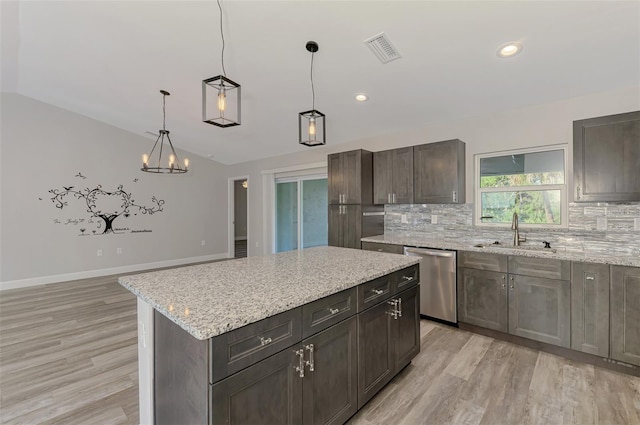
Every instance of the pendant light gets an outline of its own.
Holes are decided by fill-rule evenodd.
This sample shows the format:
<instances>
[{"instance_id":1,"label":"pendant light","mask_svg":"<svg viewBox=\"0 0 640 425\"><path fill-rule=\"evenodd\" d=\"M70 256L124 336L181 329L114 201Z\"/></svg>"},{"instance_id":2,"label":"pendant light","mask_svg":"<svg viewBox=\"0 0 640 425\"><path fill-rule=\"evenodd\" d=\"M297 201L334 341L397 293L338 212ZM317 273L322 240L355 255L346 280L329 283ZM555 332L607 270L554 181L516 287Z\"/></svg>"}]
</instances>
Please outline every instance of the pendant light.
<instances>
[{"instance_id":1,"label":"pendant light","mask_svg":"<svg viewBox=\"0 0 640 425\"><path fill-rule=\"evenodd\" d=\"M322 145L326 145L325 134L325 115L315 109L315 94L313 78L313 64L314 54L318 51L319 47L315 41L310 41L306 43L306 50L311 52L311 78L312 100L312 110L299 113L299 143L311 147Z\"/></svg>"},{"instance_id":2,"label":"pendant light","mask_svg":"<svg viewBox=\"0 0 640 425\"><path fill-rule=\"evenodd\" d=\"M224 62L224 58L225 42L223 30L223 15L220 0L217 0L220 16L220 32L222 41L221 60L223 74L214 77L208 78L202 81L202 120L206 123L225 128L240 125L241 121L241 86L237 83L226 77L226 72Z\"/></svg>"},{"instance_id":3,"label":"pendant light","mask_svg":"<svg viewBox=\"0 0 640 425\"><path fill-rule=\"evenodd\" d=\"M156 173L179 174L186 173L188 170L189 159L185 158L183 167L170 139L169 132L166 128L165 121L166 121L165 98L171 94L164 90L159 90L163 97L163 128L159 130L159 134L150 153L142 156L143 167L140 169L145 172ZM163 163L163 155L166 151L170 151L167 157ZM165 149L165 136L168 143L168 149Z\"/></svg>"}]
</instances>

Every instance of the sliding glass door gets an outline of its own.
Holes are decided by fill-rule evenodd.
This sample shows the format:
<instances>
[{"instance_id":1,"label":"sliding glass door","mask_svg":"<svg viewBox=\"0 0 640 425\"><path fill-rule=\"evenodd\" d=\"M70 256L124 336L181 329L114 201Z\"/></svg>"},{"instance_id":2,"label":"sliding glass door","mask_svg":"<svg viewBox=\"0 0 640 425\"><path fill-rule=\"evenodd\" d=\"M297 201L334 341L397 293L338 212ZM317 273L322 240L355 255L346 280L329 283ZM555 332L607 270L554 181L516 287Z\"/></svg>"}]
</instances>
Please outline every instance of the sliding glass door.
<instances>
[{"instance_id":1,"label":"sliding glass door","mask_svg":"<svg viewBox=\"0 0 640 425\"><path fill-rule=\"evenodd\" d=\"M326 176L305 176L276 179L275 202L275 244L276 252L280 252L316 246L327 245L328 231L328 222L327 213L328 203L327 180Z\"/></svg>"}]
</instances>

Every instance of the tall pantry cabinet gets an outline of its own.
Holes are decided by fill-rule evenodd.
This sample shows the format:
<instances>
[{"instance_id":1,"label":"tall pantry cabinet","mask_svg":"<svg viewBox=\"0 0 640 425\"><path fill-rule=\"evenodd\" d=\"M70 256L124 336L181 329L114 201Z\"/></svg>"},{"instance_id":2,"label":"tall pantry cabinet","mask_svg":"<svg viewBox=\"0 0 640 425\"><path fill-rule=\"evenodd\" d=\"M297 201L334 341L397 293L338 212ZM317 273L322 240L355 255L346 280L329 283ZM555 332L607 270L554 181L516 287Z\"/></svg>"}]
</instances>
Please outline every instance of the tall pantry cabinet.
<instances>
[{"instance_id":1,"label":"tall pantry cabinet","mask_svg":"<svg viewBox=\"0 0 640 425\"><path fill-rule=\"evenodd\" d=\"M355 150L328 155L328 190L329 204L328 223L329 227L328 242L329 246L335 246L360 249L361 245L360 238L368 236L374 236L383 232L384 211L381 207L373 207L373 154L365 150Z\"/></svg>"}]
</instances>

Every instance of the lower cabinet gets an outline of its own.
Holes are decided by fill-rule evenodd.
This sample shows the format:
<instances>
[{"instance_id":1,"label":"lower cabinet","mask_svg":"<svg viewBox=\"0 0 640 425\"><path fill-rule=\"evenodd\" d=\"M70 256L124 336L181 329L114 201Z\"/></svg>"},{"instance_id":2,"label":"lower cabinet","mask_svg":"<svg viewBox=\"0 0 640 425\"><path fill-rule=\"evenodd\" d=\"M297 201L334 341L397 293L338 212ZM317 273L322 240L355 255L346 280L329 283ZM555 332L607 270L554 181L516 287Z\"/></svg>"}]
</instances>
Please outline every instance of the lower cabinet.
<instances>
[{"instance_id":1,"label":"lower cabinet","mask_svg":"<svg viewBox=\"0 0 640 425\"><path fill-rule=\"evenodd\" d=\"M515 335L568 348L570 347L570 281L564 280L550 279L516 275L509 275L509 312L508 317L509 333Z\"/></svg>"},{"instance_id":2,"label":"lower cabinet","mask_svg":"<svg viewBox=\"0 0 640 425\"><path fill-rule=\"evenodd\" d=\"M571 349L605 357L609 357L609 344L610 334L609 330L610 320L610 280L609 265L589 263L573 262L571 274Z\"/></svg>"},{"instance_id":3,"label":"lower cabinet","mask_svg":"<svg viewBox=\"0 0 640 425\"><path fill-rule=\"evenodd\" d=\"M358 408L362 407L369 400L394 377L397 372L407 365L420 350L419 329L419 286L413 286L389 299L382 301L358 315L358 369Z\"/></svg>"},{"instance_id":4,"label":"lower cabinet","mask_svg":"<svg viewBox=\"0 0 640 425\"><path fill-rule=\"evenodd\" d=\"M571 323L570 310L571 306L568 262L556 260L546 260L543 268L537 266L541 259L509 256L508 270L528 271L532 276L507 273L507 261L494 261L498 271L489 271L463 267L458 269L458 321L569 348L571 339ZM459 264L470 264L465 258L466 253L462 252ZM546 276L557 276L552 278Z\"/></svg>"},{"instance_id":5,"label":"lower cabinet","mask_svg":"<svg viewBox=\"0 0 640 425\"><path fill-rule=\"evenodd\" d=\"M212 386L212 423L219 424L342 424L357 411L357 322L354 316L303 341L299 344L264 360Z\"/></svg>"},{"instance_id":6,"label":"lower cabinet","mask_svg":"<svg viewBox=\"0 0 640 425\"><path fill-rule=\"evenodd\" d=\"M611 328L611 358L640 366L640 268L634 267L611 266Z\"/></svg>"}]
</instances>

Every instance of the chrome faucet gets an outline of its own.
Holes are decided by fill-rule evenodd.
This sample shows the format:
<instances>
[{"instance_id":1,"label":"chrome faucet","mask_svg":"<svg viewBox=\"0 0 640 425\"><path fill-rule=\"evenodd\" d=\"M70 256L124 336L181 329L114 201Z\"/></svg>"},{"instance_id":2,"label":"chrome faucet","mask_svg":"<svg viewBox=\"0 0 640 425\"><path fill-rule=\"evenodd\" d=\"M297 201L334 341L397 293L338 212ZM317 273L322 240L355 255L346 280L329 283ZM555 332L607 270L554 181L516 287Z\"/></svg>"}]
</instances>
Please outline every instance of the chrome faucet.
<instances>
[{"instance_id":1,"label":"chrome faucet","mask_svg":"<svg viewBox=\"0 0 640 425\"><path fill-rule=\"evenodd\" d=\"M511 229L514 230L514 234L513 243L514 246L520 246L520 243L526 241L526 237L520 237L518 225L518 215L515 211L513 214L512 223Z\"/></svg>"}]
</instances>

